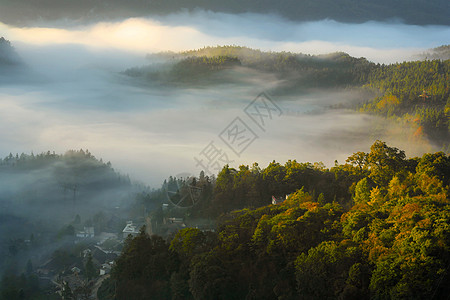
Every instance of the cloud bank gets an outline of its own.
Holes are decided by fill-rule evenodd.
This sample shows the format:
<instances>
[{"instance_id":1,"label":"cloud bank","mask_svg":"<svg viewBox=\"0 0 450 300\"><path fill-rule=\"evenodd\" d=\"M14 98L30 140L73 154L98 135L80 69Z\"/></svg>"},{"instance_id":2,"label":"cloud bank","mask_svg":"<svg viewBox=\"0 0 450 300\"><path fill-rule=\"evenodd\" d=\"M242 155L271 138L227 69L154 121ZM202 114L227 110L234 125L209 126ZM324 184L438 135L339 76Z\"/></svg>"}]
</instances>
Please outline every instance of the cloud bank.
<instances>
[{"instance_id":1,"label":"cloud bank","mask_svg":"<svg viewBox=\"0 0 450 300\"><path fill-rule=\"evenodd\" d=\"M247 75L252 77L246 85L221 86L210 89L174 89L138 86L119 73L127 68L146 64L145 54L162 51L179 51L218 45L242 45L269 51L288 51L315 54L344 51L354 56L363 56L372 61L386 63L406 60L417 52L446 43L450 32L449 27L437 26L425 27L371 22L362 24L344 24L326 20L321 22L295 23L276 17L251 14L235 15L205 12L198 12L191 14L185 13L153 18L138 18L73 27L60 22L38 27L11 27L0 23L0 35L10 40L27 65L39 76L26 83L19 81L0 85L0 155L5 156L12 152L40 152L50 150L62 153L69 149L86 149L105 161L110 160L118 170L155 187L167 177L182 172L198 173L200 169L193 160L211 141L229 154L234 166L259 162L263 167L273 160L322 161L331 166L336 158L341 162L354 151L367 151L375 139L380 138L395 146L407 150L409 155L416 155L433 149L403 139L406 129L397 127L377 118L345 111L330 111L325 108L331 103L345 102L356 95L324 91L292 98L282 97L274 99L285 114L269 125L265 132L254 130L258 137L240 156L236 156L218 136L237 116L251 126L243 110L265 87L275 84L267 76ZM372 128L380 128L369 136Z\"/></svg>"}]
</instances>

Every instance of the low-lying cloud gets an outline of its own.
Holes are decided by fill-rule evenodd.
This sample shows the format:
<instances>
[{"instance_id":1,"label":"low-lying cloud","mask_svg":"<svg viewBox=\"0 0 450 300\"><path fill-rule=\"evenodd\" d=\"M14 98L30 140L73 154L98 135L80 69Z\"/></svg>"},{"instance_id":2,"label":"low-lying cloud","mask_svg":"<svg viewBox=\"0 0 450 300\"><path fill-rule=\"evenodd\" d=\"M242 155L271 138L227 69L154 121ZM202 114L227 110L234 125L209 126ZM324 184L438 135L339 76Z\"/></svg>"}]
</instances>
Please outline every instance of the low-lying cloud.
<instances>
[{"instance_id":1,"label":"low-lying cloud","mask_svg":"<svg viewBox=\"0 0 450 300\"><path fill-rule=\"evenodd\" d=\"M373 61L386 63L406 60L415 53L445 43L450 31L449 27L435 26L422 27L397 24L368 23L362 24L343 24L332 21L296 23L275 17L250 14L232 15L204 12L177 14L163 17L133 19L82 26L58 26L18 28L0 24L0 35L12 41L18 53L37 76L29 82L14 82L0 85L0 155L5 156L11 152L40 152L50 150L62 153L69 149L87 149L96 156L112 163L118 170L157 188L165 177L185 171L195 173L201 171L193 159L212 141L229 155L233 166L258 162L263 166L274 160L322 161L331 166L336 158L341 162L354 151L367 151L375 139L381 138L398 147L409 146L410 156L431 150L402 139L406 129L390 130L384 120L347 111L327 110L328 105L352 100L356 95L323 91L307 95L273 98L285 113L262 132L254 129L259 137L238 157L218 137L234 118L240 117L252 127L243 110L259 93L277 82L267 82L270 78L252 73L247 85L232 85L195 89L136 85L127 77L118 73L130 67L148 64L144 54L168 50L178 51L218 45L233 44L273 51L289 51L316 54L342 50L354 56L364 56ZM370 135L373 126L381 129Z\"/></svg>"}]
</instances>

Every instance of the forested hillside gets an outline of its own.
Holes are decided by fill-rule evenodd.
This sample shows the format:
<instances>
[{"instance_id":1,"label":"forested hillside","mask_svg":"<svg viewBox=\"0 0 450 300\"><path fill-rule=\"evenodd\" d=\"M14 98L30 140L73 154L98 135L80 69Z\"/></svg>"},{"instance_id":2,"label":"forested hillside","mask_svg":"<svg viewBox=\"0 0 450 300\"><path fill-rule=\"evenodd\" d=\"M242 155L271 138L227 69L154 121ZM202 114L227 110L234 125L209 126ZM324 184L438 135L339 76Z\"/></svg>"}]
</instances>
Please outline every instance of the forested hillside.
<instances>
[{"instance_id":1,"label":"forested hillside","mask_svg":"<svg viewBox=\"0 0 450 300\"><path fill-rule=\"evenodd\" d=\"M0 70L8 68L12 66L17 65L21 63L21 61L19 57L12 46L10 42L3 37L0 37Z\"/></svg>"},{"instance_id":2,"label":"forested hillside","mask_svg":"<svg viewBox=\"0 0 450 300\"><path fill-rule=\"evenodd\" d=\"M237 83L241 80L245 80L244 76L227 76L226 71L234 67L242 67L249 71L256 71L275 75L278 79L283 80L283 85L274 92L279 93L295 92L301 90L322 87L340 87L358 85L366 82L368 75L375 64L369 62L364 58L355 58L341 52L324 55L309 55L287 52L265 52L245 47L235 46L216 46L178 53L161 53L155 57L169 58L169 62L162 65L150 65L145 67L128 69L124 73L130 76L145 79L149 83L160 81L167 84L176 85L182 84L187 85L204 84L205 80L209 84L220 84L232 82Z\"/></svg>"},{"instance_id":3,"label":"forested hillside","mask_svg":"<svg viewBox=\"0 0 450 300\"><path fill-rule=\"evenodd\" d=\"M286 52L268 52L237 46L218 46L177 53L162 53L156 56L168 59L167 63L160 65L154 65L126 70L124 74L138 79L147 84L163 84L185 88L205 85L236 84L246 84L246 80L266 74L273 76L279 82L269 92L276 96L289 95L293 96L319 90L330 90L332 94L337 89L352 90L362 94L358 103L338 105L339 108L347 108L388 118L413 129L414 134L409 138L418 140L427 139L439 149L448 152L450 143L450 98L449 81L450 60L426 60L383 65L372 63L363 58L355 58L341 52L324 55L309 55ZM440 53L445 50L446 46L434 49Z\"/></svg>"},{"instance_id":4,"label":"forested hillside","mask_svg":"<svg viewBox=\"0 0 450 300\"><path fill-rule=\"evenodd\" d=\"M450 58L450 45L444 45L429 50L423 53L421 56L422 59L434 59L449 60Z\"/></svg>"},{"instance_id":5,"label":"forested hillside","mask_svg":"<svg viewBox=\"0 0 450 300\"><path fill-rule=\"evenodd\" d=\"M25 153L13 155L12 153L0 160L1 195L3 199L2 204L9 211L15 211L15 206L23 206L19 212L24 210L28 206L35 206L50 205L54 208L70 205L75 206L82 210L89 210L83 207L94 200L96 206L112 206L121 202L121 198L131 187L131 183L128 177L116 173L109 162L105 163L101 160L96 159L89 151L81 150L67 151L64 155L48 152L35 155ZM116 199L110 199L108 193L116 194Z\"/></svg>"},{"instance_id":6,"label":"forested hillside","mask_svg":"<svg viewBox=\"0 0 450 300\"><path fill-rule=\"evenodd\" d=\"M26 65L13 46L10 41L9 41L0 35L0 86L5 84L14 83L30 82L32 81L39 80L40 77L36 74Z\"/></svg>"},{"instance_id":7,"label":"forested hillside","mask_svg":"<svg viewBox=\"0 0 450 300\"><path fill-rule=\"evenodd\" d=\"M61 246L66 237L74 238L77 231L83 230L83 226L93 226L99 234L105 227L105 223L116 214L122 214L125 219L129 208L133 203L137 189L131 183L128 177L115 172L110 163L106 163L97 159L86 149L76 151L68 151L62 155L49 152L38 154L11 154L0 160L0 254L3 258L0 262L0 275L5 271L19 274L28 259L32 258L35 264L42 264L44 259ZM75 218L79 221L71 223Z\"/></svg>"},{"instance_id":8,"label":"forested hillside","mask_svg":"<svg viewBox=\"0 0 450 300\"><path fill-rule=\"evenodd\" d=\"M442 61L438 60L426 61L407 62L385 66L381 66L372 70L369 77L367 86L375 88L382 91L383 95L372 100L361 107L359 111L374 113L392 118L398 118L415 129L414 137L419 138L425 136L444 149L448 152L450 144L450 125L449 121L450 113L450 90L449 88L450 60Z\"/></svg>"},{"instance_id":9,"label":"forested hillside","mask_svg":"<svg viewBox=\"0 0 450 300\"><path fill-rule=\"evenodd\" d=\"M368 153L358 152L349 157L346 163L327 169L319 165L290 161L283 165L274 162L265 168L242 166L237 171L226 166L218 176L211 199L205 208L220 214L216 233L193 228L185 228L167 240L157 236L148 236L143 230L140 236L127 240L123 253L116 262L111 278L105 281L98 294L100 299L236 299L440 299L448 296L450 252L449 227L450 209L448 196L450 179L450 157L442 152L425 154L420 158L406 158L405 152L377 140ZM278 196L289 194L285 202L269 206L271 195Z\"/></svg>"}]
</instances>

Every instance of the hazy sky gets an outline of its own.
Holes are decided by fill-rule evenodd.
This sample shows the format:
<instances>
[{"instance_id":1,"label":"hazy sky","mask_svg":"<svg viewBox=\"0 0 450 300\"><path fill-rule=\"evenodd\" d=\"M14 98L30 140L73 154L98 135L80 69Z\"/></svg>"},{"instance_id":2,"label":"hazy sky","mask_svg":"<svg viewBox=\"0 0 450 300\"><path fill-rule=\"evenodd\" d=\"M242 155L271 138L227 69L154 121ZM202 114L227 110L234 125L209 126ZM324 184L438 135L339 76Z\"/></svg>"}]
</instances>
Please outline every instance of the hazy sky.
<instances>
[{"instance_id":1,"label":"hazy sky","mask_svg":"<svg viewBox=\"0 0 450 300\"><path fill-rule=\"evenodd\" d=\"M155 187L167 176L183 172L200 172L194 159L212 142L234 161L233 166L258 161L263 168L272 160L324 161L330 166L336 158L341 162L354 151L366 151L377 137L414 154L419 154L432 148L422 148L401 139L407 129L398 128L376 118L344 111L328 111L323 109L330 104L349 101L358 95L325 91L293 98L273 98L284 114L269 121L263 132L242 110L261 92L278 83L272 77L243 74L252 84L216 87L209 89L175 89L142 87L131 84L129 79L118 73L130 67L147 64L146 53L170 50L177 51L219 45L241 45L264 50L300 52L314 54L344 51L354 56L363 56L375 62L390 62L407 60L426 49L448 43L450 28L442 26L416 26L384 23L344 24L331 21L296 23L274 17L251 14L237 15L198 12L193 14L178 14L150 19L134 19L72 27L62 22L27 28L13 28L0 23L0 35L11 40L20 56L39 75L37 80L0 85L0 157L10 153L54 150L62 153L69 149L89 149L96 157L111 161L118 170ZM239 156L229 149L220 136L237 116L258 136ZM379 128L376 134L368 136L369 128Z\"/></svg>"},{"instance_id":2,"label":"hazy sky","mask_svg":"<svg viewBox=\"0 0 450 300\"><path fill-rule=\"evenodd\" d=\"M398 23L389 23L369 22L361 24L346 24L328 20L312 22L297 23L268 15L247 14L235 15L200 11L195 13L180 13L161 17L128 19L115 22L106 22L81 26L71 26L65 22L61 21L35 27L13 28L0 24L0 31L11 40L38 45L73 44L84 45L94 50L117 49L139 53L170 50L178 51L211 46L228 44L243 45L264 50L302 52L311 54L326 53L343 50L353 56L363 56L375 62L390 62L408 60L411 53L442 45L448 43L450 32L450 26L428 26L406 25Z\"/></svg>"}]
</instances>

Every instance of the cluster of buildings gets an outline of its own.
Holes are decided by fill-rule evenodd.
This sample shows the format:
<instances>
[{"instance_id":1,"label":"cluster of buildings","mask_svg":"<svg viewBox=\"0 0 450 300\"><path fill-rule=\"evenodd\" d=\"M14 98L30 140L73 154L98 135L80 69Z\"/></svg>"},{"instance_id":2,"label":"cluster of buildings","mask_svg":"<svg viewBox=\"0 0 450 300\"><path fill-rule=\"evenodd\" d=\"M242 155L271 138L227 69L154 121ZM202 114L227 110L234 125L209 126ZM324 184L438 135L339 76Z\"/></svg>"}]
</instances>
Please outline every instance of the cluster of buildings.
<instances>
[{"instance_id":1,"label":"cluster of buildings","mask_svg":"<svg viewBox=\"0 0 450 300\"><path fill-rule=\"evenodd\" d=\"M83 229L75 232L75 238L72 245L86 245L77 256L68 255L63 262L61 258L56 255L52 255L48 260L37 268L35 272L38 277L42 287L48 286L49 287L54 286L61 294L64 288L70 288L72 291L81 290L86 287L86 264L90 259L97 273L100 278L110 273L115 261L120 254L123 246L123 241L130 235L134 237L140 233L140 226L132 221L127 221L121 233L104 232L96 233L93 226L84 226Z\"/></svg>"},{"instance_id":2,"label":"cluster of buildings","mask_svg":"<svg viewBox=\"0 0 450 300\"><path fill-rule=\"evenodd\" d=\"M67 262L62 264L60 260L54 255L37 269L36 273L40 279L42 286L51 286L57 290L61 295L65 289L69 288L73 291L86 289L87 269L87 265L88 259L93 264L97 273L97 280L100 280L110 273L114 265L114 262L121 253L124 241L130 236L134 237L139 235L143 224L134 222L130 220L125 225L121 231L112 232L104 232L96 233L94 226L84 226L82 230L75 231L75 239L70 242L79 247L84 247L75 258L72 253L70 258ZM148 218L146 232L149 234L158 234L162 236L169 236L184 228L188 227L183 218L164 216L156 227ZM197 222L188 225L206 231L214 231L213 226L208 222ZM111 231L113 227L119 229L123 219L112 226L108 226L108 230ZM157 232L152 231L157 228Z\"/></svg>"}]
</instances>

